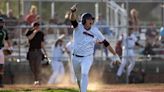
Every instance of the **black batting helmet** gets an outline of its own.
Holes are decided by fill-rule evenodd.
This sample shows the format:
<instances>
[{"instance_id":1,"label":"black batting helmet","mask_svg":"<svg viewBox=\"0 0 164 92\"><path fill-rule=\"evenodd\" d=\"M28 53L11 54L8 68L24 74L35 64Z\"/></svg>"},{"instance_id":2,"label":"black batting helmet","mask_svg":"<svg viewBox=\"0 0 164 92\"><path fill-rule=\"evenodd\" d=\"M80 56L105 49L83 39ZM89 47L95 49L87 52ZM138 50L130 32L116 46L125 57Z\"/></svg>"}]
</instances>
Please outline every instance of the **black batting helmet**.
<instances>
[{"instance_id":1,"label":"black batting helmet","mask_svg":"<svg viewBox=\"0 0 164 92\"><path fill-rule=\"evenodd\" d=\"M82 13L81 20L82 24L84 25L85 24L87 19L91 19L94 20L95 18L91 15L93 14L88 13L84 13L83 15Z\"/></svg>"}]
</instances>

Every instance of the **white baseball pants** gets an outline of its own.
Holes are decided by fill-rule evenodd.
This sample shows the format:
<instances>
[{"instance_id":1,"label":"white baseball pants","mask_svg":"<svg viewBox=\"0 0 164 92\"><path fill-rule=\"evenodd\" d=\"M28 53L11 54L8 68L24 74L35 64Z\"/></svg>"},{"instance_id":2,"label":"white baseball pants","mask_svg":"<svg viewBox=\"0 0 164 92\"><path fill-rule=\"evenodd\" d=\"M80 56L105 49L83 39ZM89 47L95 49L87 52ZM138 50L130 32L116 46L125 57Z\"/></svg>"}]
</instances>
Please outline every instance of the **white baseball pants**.
<instances>
[{"instance_id":1,"label":"white baseball pants","mask_svg":"<svg viewBox=\"0 0 164 92\"><path fill-rule=\"evenodd\" d=\"M52 61L51 64L53 72L51 76L50 77L49 82L48 80L48 84L51 84L59 82L58 80L59 76L61 78L64 76L65 72L63 63L60 61Z\"/></svg>"},{"instance_id":2,"label":"white baseball pants","mask_svg":"<svg viewBox=\"0 0 164 92\"><path fill-rule=\"evenodd\" d=\"M133 56L124 56L126 57L122 57L122 61L120 66L117 72L117 76L121 76L124 70L126 65L129 64L127 67L127 72L128 76L129 76L135 65L135 57Z\"/></svg>"},{"instance_id":3,"label":"white baseball pants","mask_svg":"<svg viewBox=\"0 0 164 92\"><path fill-rule=\"evenodd\" d=\"M87 92L88 80L88 74L90 70L91 66L93 62L93 55L89 55L89 56L82 57L72 56L73 67L74 69L75 75L77 79L78 82L79 80L80 84L80 92Z\"/></svg>"}]
</instances>

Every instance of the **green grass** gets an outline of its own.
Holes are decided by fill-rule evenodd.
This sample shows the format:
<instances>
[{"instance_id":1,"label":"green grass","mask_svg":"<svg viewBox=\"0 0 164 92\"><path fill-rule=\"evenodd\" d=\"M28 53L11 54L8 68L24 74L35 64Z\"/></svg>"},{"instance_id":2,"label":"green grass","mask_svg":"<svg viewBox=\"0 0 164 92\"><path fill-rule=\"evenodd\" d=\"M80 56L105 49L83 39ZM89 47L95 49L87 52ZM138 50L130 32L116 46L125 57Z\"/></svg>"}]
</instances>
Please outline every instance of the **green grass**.
<instances>
[{"instance_id":1,"label":"green grass","mask_svg":"<svg viewBox=\"0 0 164 92\"><path fill-rule=\"evenodd\" d=\"M36 90L27 89L17 90L0 90L0 92L79 92L79 90L77 89L71 88L73 89L69 88L61 88L57 89L47 88L48 89ZM93 91L87 91L90 92L95 92Z\"/></svg>"},{"instance_id":2,"label":"green grass","mask_svg":"<svg viewBox=\"0 0 164 92\"><path fill-rule=\"evenodd\" d=\"M80 92L76 89L69 89L65 88L55 89L48 88L50 89L46 89L41 92Z\"/></svg>"},{"instance_id":3,"label":"green grass","mask_svg":"<svg viewBox=\"0 0 164 92\"><path fill-rule=\"evenodd\" d=\"M17 91L9 90L0 90L0 92L15 92Z\"/></svg>"}]
</instances>

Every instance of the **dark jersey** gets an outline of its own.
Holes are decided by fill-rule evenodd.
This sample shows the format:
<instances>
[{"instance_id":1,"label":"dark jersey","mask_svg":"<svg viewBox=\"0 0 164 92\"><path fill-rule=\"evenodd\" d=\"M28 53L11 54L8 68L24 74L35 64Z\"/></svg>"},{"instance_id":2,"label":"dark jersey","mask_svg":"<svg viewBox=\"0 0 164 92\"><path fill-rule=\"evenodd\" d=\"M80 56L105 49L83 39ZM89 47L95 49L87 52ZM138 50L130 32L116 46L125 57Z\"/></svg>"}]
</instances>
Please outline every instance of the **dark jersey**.
<instances>
[{"instance_id":1,"label":"dark jersey","mask_svg":"<svg viewBox=\"0 0 164 92\"><path fill-rule=\"evenodd\" d=\"M0 48L4 47L4 40L8 40L8 34L6 29L0 29Z\"/></svg>"},{"instance_id":2,"label":"dark jersey","mask_svg":"<svg viewBox=\"0 0 164 92\"><path fill-rule=\"evenodd\" d=\"M29 40L30 48L31 49L41 49L41 44L44 40L44 33L41 31L40 31L36 33L33 39ZM26 36L28 36L32 34L34 30L32 30L30 29L26 34Z\"/></svg>"}]
</instances>

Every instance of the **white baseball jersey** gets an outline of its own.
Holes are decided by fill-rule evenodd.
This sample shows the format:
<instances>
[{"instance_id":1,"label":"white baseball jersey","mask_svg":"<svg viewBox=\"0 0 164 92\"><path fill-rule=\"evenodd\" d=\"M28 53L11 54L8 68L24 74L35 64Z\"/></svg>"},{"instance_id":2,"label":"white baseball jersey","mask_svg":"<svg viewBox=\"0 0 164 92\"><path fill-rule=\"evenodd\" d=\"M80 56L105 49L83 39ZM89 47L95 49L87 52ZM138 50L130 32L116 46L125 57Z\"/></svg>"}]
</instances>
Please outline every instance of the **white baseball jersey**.
<instances>
[{"instance_id":1,"label":"white baseball jersey","mask_svg":"<svg viewBox=\"0 0 164 92\"><path fill-rule=\"evenodd\" d=\"M56 48L53 44L52 49L53 61L62 61L64 51L63 53L63 46L59 46L59 44Z\"/></svg>"},{"instance_id":2,"label":"white baseball jersey","mask_svg":"<svg viewBox=\"0 0 164 92\"><path fill-rule=\"evenodd\" d=\"M73 35L73 43L74 41L73 45L74 49L73 47L73 54L75 54L83 56L87 56L93 54L94 50L94 46L96 42L97 41L102 42L105 38L102 34L98 29L96 26L92 26L90 30L86 30L82 24L80 22L77 27L75 29Z\"/></svg>"},{"instance_id":3,"label":"white baseball jersey","mask_svg":"<svg viewBox=\"0 0 164 92\"><path fill-rule=\"evenodd\" d=\"M122 39L123 43L122 41L123 51L123 56L134 56L135 54L134 55L134 50L135 44L137 40L137 37L133 34L129 35L131 36L125 35L121 36L124 37Z\"/></svg>"}]
</instances>

